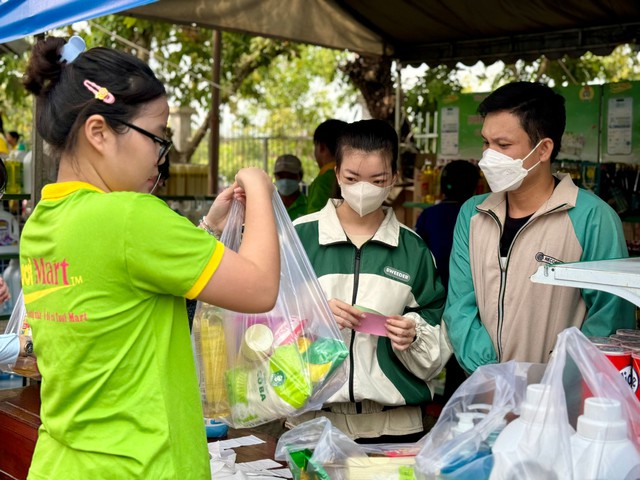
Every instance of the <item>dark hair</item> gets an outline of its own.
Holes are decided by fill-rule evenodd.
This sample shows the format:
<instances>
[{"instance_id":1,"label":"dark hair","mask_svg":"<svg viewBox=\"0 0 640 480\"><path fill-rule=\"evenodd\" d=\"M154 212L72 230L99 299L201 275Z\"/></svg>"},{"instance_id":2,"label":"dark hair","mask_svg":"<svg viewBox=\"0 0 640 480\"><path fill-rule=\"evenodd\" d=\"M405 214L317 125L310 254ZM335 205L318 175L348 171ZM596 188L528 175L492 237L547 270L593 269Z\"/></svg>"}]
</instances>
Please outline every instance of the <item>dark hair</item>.
<instances>
[{"instance_id":1,"label":"dark hair","mask_svg":"<svg viewBox=\"0 0 640 480\"><path fill-rule=\"evenodd\" d=\"M335 119L330 119L323 122L315 129L313 137L314 144L323 144L327 147L331 154L331 155L335 157L337 149L337 142L340 135L347 123L343 121Z\"/></svg>"},{"instance_id":2,"label":"dark hair","mask_svg":"<svg viewBox=\"0 0 640 480\"><path fill-rule=\"evenodd\" d=\"M529 137L532 146L536 144L543 138L549 138L555 143L550 158L551 162L555 159L561 147L561 140L565 129L566 121L565 98L542 83L524 82L512 82L497 89L483 100L478 108L478 113L484 118L490 113L501 111L507 111L517 116L522 127Z\"/></svg>"},{"instance_id":3,"label":"dark hair","mask_svg":"<svg viewBox=\"0 0 640 480\"><path fill-rule=\"evenodd\" d=\"M340 170L342 160L345 150L352 149L368 152L382 151L390 162L392 174L396 175L397 169L398 145L398 137L396 132L390 124L384 121L375 119L354 122L346 125L339 138L336 154L336 169Z\"/></svg>"},{"instance_id":4,"label":"dark hair","mask_svg":"<svg viewBox=\"0 0 640 480\"><path fill-rule=\"evenodd\" d=\"M17 141L20 139L20 134L16 131L10 131L6 133L13 138Z\"/></svg>"},{"instance_id":5,"label":"dark hair","mask_svg":"<svg viewBox=\"0 0 640 480\"><path fill-rule=\"evenodd\" d=\"M470 162L465 160L454 160L444 166L440 178L440 185L442 194L449 200L457 201L462 203L474 195L480 176L479 170L477 166Z\"/></svg>"},{"instance_id":6,"label":"dark hair","mask_svg":"<svg viewBox=\"0 0 640 480\"><path fill-rule=\"evenodd\" d=\"M72 151L76 144L78 131L88 117L95 114L102 115L113 130L121 133L128 128L116 121L131 121L146 104L166 94L164 86L156 77L147 64L133 55L107 48L96 47L82 53L71 63L60 62L60 53L66 42L63 38L49 37L39 41L33 47L23 82L28 91L35 95L38 107L36 125L38 131L45 141L51 145L54 156L66 151ZM115 98L115 103L109 104L95 98L94 94L82 83L87 80L106 88Z\"/></svg>"}]
</instances>

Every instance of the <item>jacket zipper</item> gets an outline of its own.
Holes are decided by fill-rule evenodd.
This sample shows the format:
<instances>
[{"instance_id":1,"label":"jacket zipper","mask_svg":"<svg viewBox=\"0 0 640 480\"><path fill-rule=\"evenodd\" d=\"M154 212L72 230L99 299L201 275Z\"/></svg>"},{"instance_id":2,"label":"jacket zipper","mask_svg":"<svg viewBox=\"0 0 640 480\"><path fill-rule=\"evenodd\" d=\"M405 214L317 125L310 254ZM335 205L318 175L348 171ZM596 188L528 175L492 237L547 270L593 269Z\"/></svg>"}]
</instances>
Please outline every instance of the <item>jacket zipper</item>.
<instances>
[{"instance_id":1,"label":"jacket zipper","mask_svg":"<svg viewBox=\"0 0 640 480\"><path fill-rule=\"evenodd\" d=\"M512 248L522 231L529 227L529 225L538 219L566 206L566 204L562 204L529 221L517 232L512 241L508 251L504 267L502 265L500 258L500 241L498 244L498 258L501 274L500 276L501 280L499 293L498 312L498 321L496 335L496 341L498 348L497 355L499 364L502 360L503 349L502 346L502 329L504 321L504 299L506 291L506 273L508 269ZM499 219L491 210L484 211L493 218L500 230L500 239L502 236L502 225Z\"/></svg>"},{"instance_id":2,"label":"jacket zipper","mask_svg":"<svg viewBox=\"0 0 640 480\"><path fill-rule=\"evenodd\" d=\"M349 350L350 367L349 380L349 397L351 402L355 404L354 385L354 357L353 353L356 333L352 329ZM359 279L359 274L361 254L361 249L357 247L354 260L354 279L352 299L352 305L356 305Z\"/></svg>"},{"instance_id":3,"label":"jacket zipper","mask_svg":"<svg viewBox=\"0 0 640 480\"><path fill-rule=\"evenodd\" d=\"M500 252L500 240L497 245L498 261L501 274L500 275L500 283L498 303L498 320L496 332L497 356L498 363L501 361L502 354L501 335L504 312L504 298L506 287L506 265L503 269ZM496 223L499 229L499 238L501 239L503 232L503 227L499 219L491 210L487 210L486 212Z\"/></svg>"}]
</instances>

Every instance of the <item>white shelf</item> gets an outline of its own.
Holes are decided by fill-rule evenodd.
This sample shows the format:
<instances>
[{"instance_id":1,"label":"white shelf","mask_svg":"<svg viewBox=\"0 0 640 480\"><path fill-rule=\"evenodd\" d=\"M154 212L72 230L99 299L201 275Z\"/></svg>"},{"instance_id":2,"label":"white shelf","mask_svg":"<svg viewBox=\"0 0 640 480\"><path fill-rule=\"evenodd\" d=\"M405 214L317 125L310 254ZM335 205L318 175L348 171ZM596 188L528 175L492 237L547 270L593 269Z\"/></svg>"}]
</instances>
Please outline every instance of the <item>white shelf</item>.
<instances>
[{"instance_id":1,"label":"white shelf","mask_svg":"<svg viewBox=\"0 0 640 480\"><path fill-rule=\"evenodd\" d=\"M539 267L535 274L530 277L533 282L537 283L599 290L618 295L640 307L640 258L626 258L622 259L572 263L553 265L544 265Z\"/></svg>"}]
</instances>

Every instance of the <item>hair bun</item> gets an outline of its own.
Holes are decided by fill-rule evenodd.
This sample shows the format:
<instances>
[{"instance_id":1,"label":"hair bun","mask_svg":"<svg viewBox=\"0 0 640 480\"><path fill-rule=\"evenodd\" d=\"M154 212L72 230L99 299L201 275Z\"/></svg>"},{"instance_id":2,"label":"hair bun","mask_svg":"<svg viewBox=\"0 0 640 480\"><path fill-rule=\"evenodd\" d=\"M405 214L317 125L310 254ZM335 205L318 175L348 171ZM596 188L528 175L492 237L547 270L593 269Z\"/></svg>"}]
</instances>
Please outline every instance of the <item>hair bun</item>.
<instances>
[{"instance_id":1,"label":"hair bun","mask_svg":"<svg viewBox=\"0 0 640 480\"><path fill-rule=\"evenodd\" d=\"M60 78L64 65L60 63L60 52L62 48L66 43L64 39L59 37L48 37L46 40L37 42L32 49L30 58L23 81L25 88L36 96L43 97L56 85Z\"/></svg>"}]
</instances>

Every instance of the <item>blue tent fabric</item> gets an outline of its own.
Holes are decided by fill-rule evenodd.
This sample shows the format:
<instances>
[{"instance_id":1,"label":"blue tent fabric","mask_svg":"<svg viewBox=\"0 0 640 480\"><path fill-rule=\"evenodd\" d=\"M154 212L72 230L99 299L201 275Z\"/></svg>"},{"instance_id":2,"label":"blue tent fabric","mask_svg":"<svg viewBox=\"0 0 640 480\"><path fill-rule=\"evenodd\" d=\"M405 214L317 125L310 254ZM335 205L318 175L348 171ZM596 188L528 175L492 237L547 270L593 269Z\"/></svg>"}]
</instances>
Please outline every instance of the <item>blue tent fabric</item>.
<instances>
[{"instance_id":1,"label":"blue tent fabric","mask_svg":"<svg viewBox=\"0 0 640 480\"><path fill-rule=\"evenodd\" d=\"M77 22L118 12L157 1L158 0L0 0L0 43L4 43L30 35L38 34L51 29L68 25Z\"/></svg>"}]
</instances>

